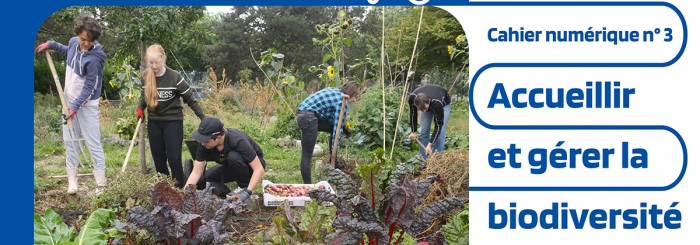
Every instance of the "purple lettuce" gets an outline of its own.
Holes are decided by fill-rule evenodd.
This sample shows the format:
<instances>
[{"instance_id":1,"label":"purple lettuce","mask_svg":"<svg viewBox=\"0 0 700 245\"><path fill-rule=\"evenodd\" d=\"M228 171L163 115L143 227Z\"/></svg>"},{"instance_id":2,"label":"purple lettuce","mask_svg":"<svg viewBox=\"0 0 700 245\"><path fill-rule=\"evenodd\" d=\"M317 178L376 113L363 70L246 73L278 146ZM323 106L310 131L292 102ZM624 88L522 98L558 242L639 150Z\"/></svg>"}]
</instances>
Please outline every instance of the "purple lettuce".
<instances>
[{"instance_id":1,"label":"purple lettuce","mask_svg":"<svg viewBox=\"0 0 700 245\"><path fill-rule=\"evenodd\" d=\"M204 190L199 191L193 186L187 186L183 192L175 190L164 181L155 185L151 190L154 209L150 212L141 206L136 206L129 210L127 216L129 222L122 227L139 227L145 229L153 234L156 241L164 241L167 245L170 239L176 239L179 245L193 244L213 244L217 245L226 243L234 233L226 232L223 223L233 213L239 213L243 211L244 205L241 201L233 198L228 198L224 200L214 200L212 193L212 188L208 182Z\"/></svg>"},{"instance_id":2,"label":"purple lettuce","mask_svg":"<svg viewBox=\"0 0 700 245\"><path fill-rule=\"evenodd\" d=\"M357 184L341 171L327 167L326 174L329 178L329 182L336 188L338 194L333 194L326 190L313 190L308 192L310 197L320 202L326 201L334 203L338 209L332 225L337 231L326 237L327 244L341 245L348 244L363 244L366 235L370 245L383 244L391 244L394 233L400 231L399 238L393 243L398 244L404 233L414 237L426 230L435 219L448 214L464 206L465 200L457 198L449 198L424 206L424 199L430 192L430 186L439 176L430 173L425 179L412 181L409 177L418 164L414 163L407 163L385 171L378 176L387 176L375 182L386 187L383 193L375 193L375 190L383 190L374 188L373 167L368 167L370 173L369 188L362 188L370 191L369 195L360 191ZM433 244L444 244L444 236L438 235L432 238ZM384 196L376 203L375 196ZM416 210L422 206L420 213Z\"/></svg>"}]
</instances>

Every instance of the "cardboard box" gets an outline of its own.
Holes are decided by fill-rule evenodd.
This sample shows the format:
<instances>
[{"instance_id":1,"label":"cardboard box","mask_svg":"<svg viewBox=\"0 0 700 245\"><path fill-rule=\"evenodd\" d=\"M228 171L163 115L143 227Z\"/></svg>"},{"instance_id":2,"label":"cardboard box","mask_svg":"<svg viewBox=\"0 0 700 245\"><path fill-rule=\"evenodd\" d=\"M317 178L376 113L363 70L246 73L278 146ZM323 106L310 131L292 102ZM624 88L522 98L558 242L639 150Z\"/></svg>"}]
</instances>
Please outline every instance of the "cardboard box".
<instances>
[{"instance_id":1,"label":"cardboard box","mask_svg":"<svg viewBox=\"0 0 700 245\"><path fill-rule=\"evenodd\" d=\"M309 203L313 200L309 197L304 196L302 197L277 197L266 192L265 187L270 184L277 185L282 185L271 182L267 180L262 180L263 194L263 202L265 206L269 207L273 207L280 206L286 200L292 206L304 206ZM321 181L315 184L288 184L295 187L302 186L312 186L314 190L320 185L324 186L327 191L328 189L331 193L335 194L335 192L331 186L327 181ZM330 206L334 203L328 202L321 203L326 206Z\"/></svg>"}]
</instances>

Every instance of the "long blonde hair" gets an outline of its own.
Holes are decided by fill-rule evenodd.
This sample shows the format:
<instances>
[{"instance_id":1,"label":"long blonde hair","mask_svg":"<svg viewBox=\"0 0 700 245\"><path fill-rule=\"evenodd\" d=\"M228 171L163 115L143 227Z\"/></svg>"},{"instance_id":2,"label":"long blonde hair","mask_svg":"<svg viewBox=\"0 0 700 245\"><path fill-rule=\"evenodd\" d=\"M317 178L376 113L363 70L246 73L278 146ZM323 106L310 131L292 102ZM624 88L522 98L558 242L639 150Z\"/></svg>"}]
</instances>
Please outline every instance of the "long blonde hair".
<instances>
[{"instance_id":1,"label":"long blonde hair","mask_svg":"<svg viewBox=\"0 0 700 245\"><path fill-rule=\"evenodd\" d=\"M156 82L156 77L155 73L152 68L148 65L142 77L143 77L145 88L144 92L145 96L145 101L150 107L155 108L158 103L158 94ZM148 63L149 57L158 56L162 59L163 65L164 70L165 66L166 56L164 50L159 44L153 44L147 48L145 57L144 61Z\"/></svg>"}]
</instances>

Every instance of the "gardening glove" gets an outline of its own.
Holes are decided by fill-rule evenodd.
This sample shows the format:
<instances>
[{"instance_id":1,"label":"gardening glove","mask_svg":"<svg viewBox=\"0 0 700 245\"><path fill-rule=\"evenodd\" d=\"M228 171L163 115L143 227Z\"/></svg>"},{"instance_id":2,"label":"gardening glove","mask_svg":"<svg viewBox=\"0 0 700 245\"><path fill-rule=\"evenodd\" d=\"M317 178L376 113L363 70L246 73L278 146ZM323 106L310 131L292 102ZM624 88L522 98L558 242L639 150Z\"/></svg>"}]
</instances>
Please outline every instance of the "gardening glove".
<instances>
[{"instance_id":1,"label":"gardening glove","mask_svg":"<svg viewBox=\"0 0 700 245\"><path fill-rule=\"evenodd\" d=\"M49 48L49 43L48 41L44 43L39 45L35 50L35 54L41 53L42 52Z\"/></svg>"},{"instance_id":2,"label":"gardening glove","mask_svg":"<svg viewBox=\"0 0 700 245\"><path fill-rule=\"evenodd\" d=\"M413 140L417 140L418 136L419 135L415 132L412 132L409 136L410 139Z\"/></svg>"},{"instance_id":3,"label":"gardening glove","mask_svg":"<svg viewBox=\"0 0 700 245\"><path fill-rule=\"evenodd\" d=\"M343 134L347 137L349 137L353 134L352 133L349 128L345 125L343 125L342 130L343 130Z\"/></svg>"},{"instance_id":4,"label":"gardening glove","mask_svg":"<svg viewBox=\"0 0 700 245\"><path fill-rule=\"evenodd\" d=\"M69 119L73 119L76 113L76 111L72 109L69 110L69 115L62 114L64 119L65 120L67 121Z\"/></svg>"},{"instance_id":5,"label":"gardening glove","mask_svg":"<svg viewBox=\"0 0 700 245\"><path fill-rule=\"evenodd\" d=\"M141 119L143 122L144 117L143 113L143 109L141 108L137 108L136 111L136 115L137 119Z\"/></svg>"},{"instance_id":6,"label":"gardening glove","mask_svg":"<svg viewBox=\"0 0 700 245\"><path fill-rule=\"evenodd\" d=\"M243 190L237 193L232 195L233 198L237 198L238 199L242 202L244 202L249 198L252 193L253 192L247 189L243 189Z\"/></svg>"}]
</instances>

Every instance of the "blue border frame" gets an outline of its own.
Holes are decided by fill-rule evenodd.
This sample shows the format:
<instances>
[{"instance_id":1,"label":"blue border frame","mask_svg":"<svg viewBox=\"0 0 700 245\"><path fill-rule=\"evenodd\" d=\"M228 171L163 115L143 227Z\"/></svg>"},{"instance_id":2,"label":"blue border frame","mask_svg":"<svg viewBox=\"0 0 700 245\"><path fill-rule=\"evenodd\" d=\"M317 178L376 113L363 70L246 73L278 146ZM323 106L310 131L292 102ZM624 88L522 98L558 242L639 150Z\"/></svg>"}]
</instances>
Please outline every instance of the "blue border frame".
<instances>
[{"instance_id":1,"label":"blue border frame","mask_svg":"<svg viewBox=\"0 0 700 245\"><path fill-rule=\"evenodd\" d=\"M683 178L687 168L687 148L681 135L673 128L662 125L548 125L491 125L482 120L477 113L473 101L473 90L477 79L486 69L503 67L558 68L565 67L582 68L619 67L623 68L650 67L666 67L675 63L684 53L687 43L687 25L685 19L679 9L667 2L500 2L480 3L470 2L468 6L596 6L665 6L677 13L683 28L683 39L681 47L677 55L668 62L660 63L493 63L485 65L476 72L471 81L469 94L470 110L476 121L487 129L498 130L665 130L675 135L681 145L683 153L683 166L681 172L674 182L666 186L470 186L470 191L665 191L674 188Z\"/></svg>"}]
</instances>

